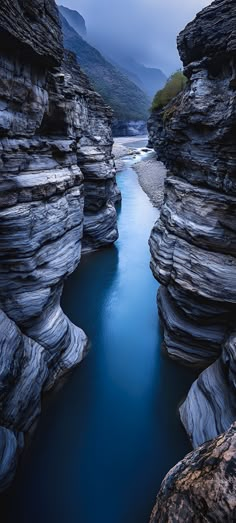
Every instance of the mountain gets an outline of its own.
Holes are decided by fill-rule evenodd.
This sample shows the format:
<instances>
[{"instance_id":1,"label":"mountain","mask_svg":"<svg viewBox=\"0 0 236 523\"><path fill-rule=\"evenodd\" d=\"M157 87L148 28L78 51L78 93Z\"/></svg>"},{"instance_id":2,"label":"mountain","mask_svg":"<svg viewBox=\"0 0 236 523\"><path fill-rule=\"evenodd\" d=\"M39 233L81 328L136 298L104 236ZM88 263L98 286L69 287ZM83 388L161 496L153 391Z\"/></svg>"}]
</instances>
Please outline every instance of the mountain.
<instances>
[{"instance_id":1,"label":"mountain","mask_svg":"<svg viewBox=\"0 0 236 523\"><path fill-rule=\"evenodd\" d=\"M106 61L110 63L140 89L152 100L157 91L164 87L167 80L166 76L159 68L149 68L138 62L131 56L129 56L129 51L127 52L122 51L110 43L107 46L107 42L102 38L94 37L94 35L90 35L89 41L91 46L95 49L99 51ZM77 12L63 6L59 6L59 10L68 23L78 34L84 38L87 36L86 26L83 17ZM84 30L80 29L83 24ZM109 48L109 53L107 52L107 48Z\"/></svg>"},{"instance_id":2,"label":"mountain","mask_svg":"<svg viewBox=\"0 0 236 523\"><path fill-rule=\"evenodd\" d=\"M166 76L160 69L147 67L131 58L131 57L122 55L115 50L111 52L110 49L109 57L110 61L127 75L129 79L135 83L139 87L152 99L158 90L163 88L167 80Z\"/></svg>"},{"instance_id":3,"label":"mountain","mask_svg":"<svg viewBox=\"0 0 236 523\"><path fill-rule=\"evenodd\" d=\"M63 15L64 10L60 7L59 8L61 15L61 20L64 37L64 46L77 55L80 66L88 76L96 91L101 94L105 101L113 109L115 119L122 121L146 121L149 113L150 101L149 97L133 82L122 72L102 56L100 52L83 39L68 22Z\"/></svg>"},{"instance_id":4,"label":"mountain","mask_svg":"<svg viewBox=\"0 0 236 523\"><path fill-rule=\"evenodd\" d=\"M61 14L64 16L72 28L83 38L87 37L87 32L86 25L85 21L81 14L76 11L63 6L58 6Z\"/></svg>"}]
</instances>

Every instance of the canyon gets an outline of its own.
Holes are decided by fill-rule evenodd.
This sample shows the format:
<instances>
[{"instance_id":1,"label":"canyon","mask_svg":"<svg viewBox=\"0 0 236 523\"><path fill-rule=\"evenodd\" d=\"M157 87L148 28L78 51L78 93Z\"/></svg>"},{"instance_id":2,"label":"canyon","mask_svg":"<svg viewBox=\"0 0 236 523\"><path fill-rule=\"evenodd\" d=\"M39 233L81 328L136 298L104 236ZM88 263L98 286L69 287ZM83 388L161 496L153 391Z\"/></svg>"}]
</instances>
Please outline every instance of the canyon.
<instances>
[{"instance_id":1,"label":"canyon","mask_svg":"<svg viewBox=\"0 0 236 523\"><path fill-rule=\"evenodd\" d=\"M39 419L43 394L52 390L69 371L76 368L70 382L55 399L57 415L48 406L51 425L43 420L38 441L34 441L33 474L17 485L23 503L22 522L27 509L28 521L52 521L57 509L57 520L62 522L64 508L77 522L79 510L93 521L97 504L90 501L91 481L95 483L95 499L108 521L115 506L120 508L112 521L129 521L139 513L135 506L139 496L145 518L153 495L152 488L173 464L190 450L190 440L194 450L173 467L163 481L151 518L151 523L178 521L234 521L236 517L235 490L236 410L236 337L235 324L236 302L236 152L235 148L236 108L236 6L234 0L216 0L199 14L178 36L178 48L188 82L184 90L165 107L152 112L148 124L150 145L167 168L164 199L159 213L148 200L138 183L130 156L118 180L124 196L124 210L120 207L121 193L116 180L112 130L113 112L95 90L78 62L80 38L72 28L60 17L54 0L2 0L0 11L0 217L1 223L0 246L0 491L7 489L14 478L19 458ZM51 487L55 481L58 503L56 507L45 477L45 465L50 464ZM77 367L88 353L91 339L98 349L79 375L82 365ZM158 285L156 279L160 284L158 295L159 314L163 328L163 355L159 349L161 338L155 300ZM55 478L55 463L60 463L65 449L70 459ZM150 240L152 278L149 266L147 235L155 218ZM62 25L71 44L69 51L63 47ZM38 498L43 491L47 504L48 512ZM107 482L108 495L101 481L101 469ZM75 18L74 23L85 29L83 20ZM176 414L178 404L185 433ZM80 466L84 473L78 494ZM10 508L18 514L14 496ZM143 471L148 493L143 491ZM118 240L118 217L122 237ZM144 161L151 152L144 148ZM44 453L49 433L49 450Z\"/></svg>"},{"instance_id":2,"label":"canyon","mask_svg":"<svg viewBox=\"0 0 236 523\"><path fill-rule=\"evenodd\" d=\"M64 51L58 12L53 0L27 2L2 0L0 11L1 55L0 106L1 189L0 206L1 234L0 241L0 343L1 347L0 366L0 489L6 488L14 474L18 457L24 445L24 436L30 429L40 413L42 391L50 390L59 379L82 360L88 349L88 341L84 332L68 320L60 306L64 279L75 270L80 261L82 250L87 252L113 243L118 237L115 203L121 199L115 180L115 170L112 152L111 111L91 86L72 53Z\"/></svg>"}]
</instances>

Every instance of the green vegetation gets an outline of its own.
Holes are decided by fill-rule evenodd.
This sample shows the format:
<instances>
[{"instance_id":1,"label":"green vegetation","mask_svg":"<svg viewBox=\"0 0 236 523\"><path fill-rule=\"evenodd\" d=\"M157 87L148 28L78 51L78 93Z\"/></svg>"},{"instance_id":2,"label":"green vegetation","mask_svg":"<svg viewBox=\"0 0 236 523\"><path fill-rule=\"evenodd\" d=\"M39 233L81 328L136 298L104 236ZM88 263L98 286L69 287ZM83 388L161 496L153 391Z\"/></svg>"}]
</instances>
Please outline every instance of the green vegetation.
<instances>
[{"instance_id":1,"label":"green vegetation","mask_svg":"<svg viewBox=\"0 0 236 523\"><path fill-rule=\"evenodd\" d=\"M187 78L184 75L182 71L178 71L172 75L168 80L164 88L158 91L155 96L153 100L152 106L151 110L156 110L164 108L167 104L181 92L184 88L187 82Z\"/></svg>"}]
</instances>

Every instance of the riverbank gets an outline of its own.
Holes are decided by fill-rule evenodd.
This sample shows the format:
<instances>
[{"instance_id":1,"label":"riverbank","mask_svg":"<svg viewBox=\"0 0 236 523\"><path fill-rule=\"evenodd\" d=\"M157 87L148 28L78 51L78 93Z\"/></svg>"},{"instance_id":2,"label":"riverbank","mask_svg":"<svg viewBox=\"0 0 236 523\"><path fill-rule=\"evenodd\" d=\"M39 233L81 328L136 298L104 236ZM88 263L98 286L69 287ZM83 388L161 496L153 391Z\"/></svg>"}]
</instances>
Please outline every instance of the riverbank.
<instances>
[{"instance_id":1,"label":"riverbank","mask_svg":"<svg viewBox=\"0 0 236 523\"><path fill-rule=\"evenodd\" d=\"M115 157L117 172L121 171L125 166L124 159L126 156L133 155L135 150L138 150L139 147L144 147L147 143L148 140L147 136L127 137L114 138L113 153Z\"/></svg>"},{"instance_id":2,"label":"riverbank","mask_svg":"<svg viewBox=\"0 0 236 523\"><path fill-rule=\"evenodd\" d=\"M156 160L155 153L151 151L145 159L143 157L141 162L139 157L143 148L144 150L147 142L147 137L128 137L122 138L115 138L113 150L115 157L117 170L118 172L124 168L124 158L130 155L137 156L137 161L132 165L138 175L138 178L140 185L149 198L152 203L155 207L160 208L164 195L164 185L166 174L166 169L163 163Z\"/></svg>"},{"instance_id":3,"label":"riverbank","mask_svg":"<svg viewBox=\"0 0 236 523\"><path fill-rule=\"evenodd\" d=\"M152 158L144 160L140 162L135 163L133 167L137 173L139 182L142 188L149 198L152 203L155 207L160 208L163 200L164 194L164 186L166 175L166 169L163 163L156 160L155 155Z\"/></svg>"}]
</instances>

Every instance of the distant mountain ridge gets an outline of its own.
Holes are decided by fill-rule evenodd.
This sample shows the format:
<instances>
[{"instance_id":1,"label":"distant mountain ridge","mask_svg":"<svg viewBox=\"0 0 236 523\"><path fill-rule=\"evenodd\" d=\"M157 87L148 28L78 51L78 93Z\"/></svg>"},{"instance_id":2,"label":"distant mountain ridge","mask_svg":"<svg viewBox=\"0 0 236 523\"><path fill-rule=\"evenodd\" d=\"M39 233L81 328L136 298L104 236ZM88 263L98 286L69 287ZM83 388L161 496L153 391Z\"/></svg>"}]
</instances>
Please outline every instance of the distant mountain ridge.
<instances>
[{"instance_id":1,"label":"distant mountain ridge","mask_svg":"<svg viewBox=\"0 0 236 523\"><path fill-rule=\"evenodd\" d=\"M147 121L150 104L150 99L134 82L130 81L128 77L105 59L100 52L83 39L75 29L68 23L68 10L60 6L59 8L64 38L64 46L77 55L80 66L88 76L93 85L99 94L101 94L105 101L113 109L115 119L121 121ZM64 15L66 11L66 19Z\"/></svg>"},{"instance_id":2,"label":"distant mountain ridge","mask_svg":"<svg viewBox=\"0 0 236 523\"><path fill-rule=\"evenodd\" d=\"M160 69L147 67L142 64L137 62L129 56L125 56L114 51L110 50L108 59L117 67L127 75L131 81L133 81L139 87L152 99L158 90L163 88L167 80L166 76Z\"/></svg>"},{"instance_id":3,"label":"distant mountain ridge","mask_svg":"<svg viewBox=\"0 0 236 523\"><path fill-rule=\"evenodd\" d=\"M122 52L113 45L108 46L110 52L107 52L107 45L104 45L97 37L93 40L93 35L87 35L86 23L81 14L74 10L63 6L59 6L60 11L71 27L94 48L99 51L106 61L110 63L140 89L152 100L157 91L163 88L167 80L166 76L159 68L151 68L146 66L129 56L129 51L125 52Z\"/></svg>"},{"instance_id":4,"label":"distant mountain ridge","mask_svg":"<svg viewBox=\"0 0 236 523\"><path fill-rule=\"evenodd\" d=\"M87 30L85 21L81 14L79 13L75 10L70 9L62 5L58 7L60 11L60 12L66 19L69 24L82 38L86 38L87 34Z\"/></svg>"}]
</instances>

